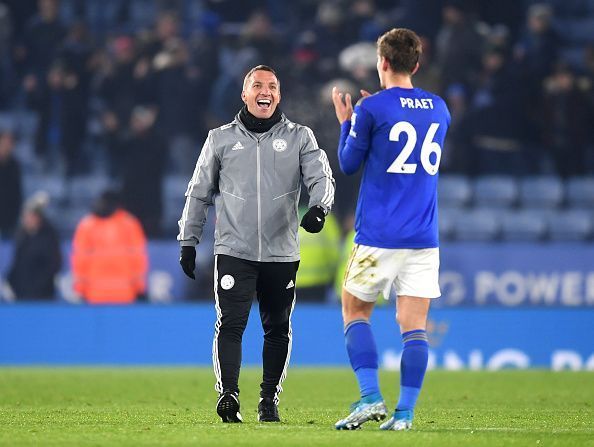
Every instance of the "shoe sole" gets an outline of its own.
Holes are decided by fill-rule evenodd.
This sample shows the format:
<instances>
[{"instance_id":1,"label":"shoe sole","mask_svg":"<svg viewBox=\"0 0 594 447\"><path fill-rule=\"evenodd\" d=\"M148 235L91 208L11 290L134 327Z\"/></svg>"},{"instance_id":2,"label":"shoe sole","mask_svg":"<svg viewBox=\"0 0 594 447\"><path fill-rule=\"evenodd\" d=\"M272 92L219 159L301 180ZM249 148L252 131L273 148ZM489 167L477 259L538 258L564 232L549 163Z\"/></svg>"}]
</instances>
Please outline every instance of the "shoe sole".
<instances>
[{"instance_id":1,"label":"shoe sole","mask_svg":"<svg viewBox=\"0 0 594 447\"><path fill-rule=\"evenodd\" d=\"M338 430L355 430L360 429L365 422L373 421L380 422L386 418L388 416L385 414L376 414L371 417L365 420L366 421L348 423L343 426L336 426L334 427Z\"/></svg>"},{"instance_id":2,"label":"shoe sole","mask_svg":"<svg viewBox=\"0 0 594 447\"><path fill-rule=\"evenodd\" d=\"M223 423L242 423L243 421L239 409L240 409L239 402L234 398L230 396L227 399L223 398L218 401L216 409L217 413L221 418Z\"/></svg>"}]
</instances>

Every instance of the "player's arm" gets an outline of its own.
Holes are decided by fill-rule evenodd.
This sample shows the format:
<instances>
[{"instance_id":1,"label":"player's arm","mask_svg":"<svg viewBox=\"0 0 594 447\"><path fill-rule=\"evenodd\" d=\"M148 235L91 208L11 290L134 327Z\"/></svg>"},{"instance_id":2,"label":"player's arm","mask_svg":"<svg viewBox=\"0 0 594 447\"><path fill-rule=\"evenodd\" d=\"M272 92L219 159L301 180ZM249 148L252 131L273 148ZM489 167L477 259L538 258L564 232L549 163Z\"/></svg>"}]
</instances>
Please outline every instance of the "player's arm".
<instances>
[{"instance_id":1,"label":"player's arm","mask_svg":"<svg viewBox=\"0 0 594 447\"><path fill-rule=\"evenodd\" d=\"M341 93L334 88L332 94L333 101L337 118L341 126L341 133L339 141L338 156L340 167L343 172L348 175L354 174L359 168L365 159L369 150L369 146L373 121L371 114L359 104L355 108L353 112L350 94L346 94L343 102ZM361 90L363 97L369 96L368 92Z\"/></svg>"},{"instance_id":2,"label":"player's arm","mask_svg":"<svg viewBox=\"0 0 594 447\"><path fill-rule=\"evenodd\" d=\"M194 247L200 240L207 215L208 207L213 204L213 197L218 189L218 183L220 162L216 152L213 140L213 133L211 130L206 140L200 154L192 177L189 183L185 194L186 200L181 218L178 223L180 231L177 238L181 246L189 246Z\"/></svg>"}]
</instances>

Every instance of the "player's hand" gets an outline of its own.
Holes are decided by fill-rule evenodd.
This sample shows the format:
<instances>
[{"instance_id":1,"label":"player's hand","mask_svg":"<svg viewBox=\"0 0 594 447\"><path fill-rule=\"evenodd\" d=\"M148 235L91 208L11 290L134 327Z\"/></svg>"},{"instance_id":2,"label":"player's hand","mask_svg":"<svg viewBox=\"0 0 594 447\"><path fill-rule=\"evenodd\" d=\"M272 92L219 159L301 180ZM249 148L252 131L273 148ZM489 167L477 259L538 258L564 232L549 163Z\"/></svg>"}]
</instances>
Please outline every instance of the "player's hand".
<instances>
[{"instance_id":1,"label":"player's hand","mask_svg":"<svg viewBox=\"0 0 594 447\"><path fill-rule=\"evenodd\" d=\"M301 221L300 226L304 228L307 232L312 233L319 233L322 229L324 225L325 221L325 213L323 209L319 206L313 206L306 212Z\"/></svg>"},{"instance_id":2,"label":"player's hand","mask_svg":"<svg viewBox=\"0 0 594 447\"><path fill-rule=\"evenodd\" d=\"M371 96L371 93L363 89L362 90L361 88L360 93L362 97L363 98L367 98L365 97Z\"/></svg>"},{"instance_id":3,"label":"player's hand","mask_svg":"<svg viewBox=\"0 0 594 447\"><path fill-rule=\"evenodd\" d=\"M195 262L196 252L195 247L189 246L181 246L181 252L179 261L182 268L185 274L192 279L195 279L195 273L194 275L195 266Z\"/></svg>"},{"instance_id":4,"label":"player's hand","mask_svg":"<svg viewBox=\"0 0 594 447\"><path fill-rule=\"evenodd\" d=\"M333 87L332 92L332 100L335 108L335 112L338 120L341 125L344 122L351 119L353 111L352 99L350 94L343 95L343 93L338 91L337 87Z\"/></svg>"}]
</instances>

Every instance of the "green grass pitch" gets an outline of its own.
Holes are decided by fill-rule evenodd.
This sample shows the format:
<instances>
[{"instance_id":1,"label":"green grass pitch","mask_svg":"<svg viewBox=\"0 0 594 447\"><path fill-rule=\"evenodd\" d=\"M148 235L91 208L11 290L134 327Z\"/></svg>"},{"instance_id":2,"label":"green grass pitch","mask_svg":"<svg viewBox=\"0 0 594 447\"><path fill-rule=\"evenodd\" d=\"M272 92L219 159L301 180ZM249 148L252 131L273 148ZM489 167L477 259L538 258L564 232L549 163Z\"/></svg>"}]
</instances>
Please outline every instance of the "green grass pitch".
<instances>
[{"instance_id":1,"label":"green grass pitch","mask_svg":"<svg viewBox=\"0 0 594 447\"><path fill-rule=\"evenodd\" d=\"M334 421L347 414L349 405L357 396L356 383L351 371L344 369L291 368L281 396L281 424L260 424L256 422L257 395L261 370L244 368L240 381L243 424L221 424L214 410L216 395L213 389L214 378L210 368L0 368L0 446L144 446L184 445L191 446L350 446L396 445L405 446L594 446L594 373L557 373L542 371L464 372L433 371L428 373L416 414L413 430L409 432L380 432L376 422L366 423L360 431L346 432L333 430ZM398 375L394 372L382 372L381 379L383 393L390 408L395 404Z\"/></svg>"}]
</instances>

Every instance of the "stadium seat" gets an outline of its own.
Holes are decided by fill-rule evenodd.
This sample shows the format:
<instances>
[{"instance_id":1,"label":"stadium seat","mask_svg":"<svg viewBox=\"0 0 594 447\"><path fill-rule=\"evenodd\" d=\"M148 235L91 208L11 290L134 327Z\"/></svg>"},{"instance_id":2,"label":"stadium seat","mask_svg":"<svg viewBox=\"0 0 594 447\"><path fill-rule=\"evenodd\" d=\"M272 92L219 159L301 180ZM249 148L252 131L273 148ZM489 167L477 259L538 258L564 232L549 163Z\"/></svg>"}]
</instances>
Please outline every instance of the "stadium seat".
<instances>
[{"instance_id":1,"label":"stadium seat","mask_svg":"<svg viewBox=\"0 0 594 447\"><path fill-rule=\"evenodd\" d=\"M495 240L499 237L501 225L499 217L500 212L496 209L479 209L481 208L459 213L455 218L454 227L455 239L462 241L491 241Z\"/></svg>"},{"instance_id":2,"label":"stadium seat","mask_svg":"<svg viewBox=\"0 0 594 447\"><path fill-rule=\"evenodd\" d=\"M502 239L508 241L538 241L543 239L546 233L547 225L547 219L540 213L535 211L525 210L508 212L502 216Z\"/></svg>"},{"instance_id":3,"label":"stadium seat","mask_svg":"<svg viewBox=\"0 0 594 447\"><path fill-rule=\"evenodd\" d=\"M551 240L560 241L581 241L589 239L593 233L593 221L591 213L583 211L572 210L557 213L549 218L549 235Z\"/></svg>"},{"instance_id":4,"label":"stadium seat","mask_svg":"<svg viewBox=\"0 0 594 447\"><path fill-rule=\"evenodd\" d=\"M498 176L486 176L476 179L474 187L474 192L475 204L478 206L487 206L491 208L507 208L512 206L516 203L518 196L518 187L516 182L512 177Z\"/></svg>"},{"instance_id":5,"label":"stadium seat","mask_svg":"<svg viewBox=\"0 0 594 447\"><path fill-rule=\"evenodd\" d=\"M470 201L472 192L469 180L465 176L451 175L443 175L445 176L440 176L438 184L438 198L440 207L465 207Z\"/></svg>"},{"instance_id":6,"label":"stadium seat","mask_svg":"<svg viewBox=\"0 0 594 447\"><path fill-rule=\"evenodd\" d=\"M570 207L580 208L581 207L594 207L594 177L573 177L567 181L567 200Z\"/></svg>"},{"instance_id":7,"label":"stadium seat","mask_svg":"<svg viewBox=\"0 0 594 447\"><path fill-rule=\"evenodd\" d=\"M520 194L522 207L527 208L558 208L564 200L564 188L561 179L554 177L542 176L544 177L529 177L522 180L520 184Z\"/></svg>"}]
</instances>

